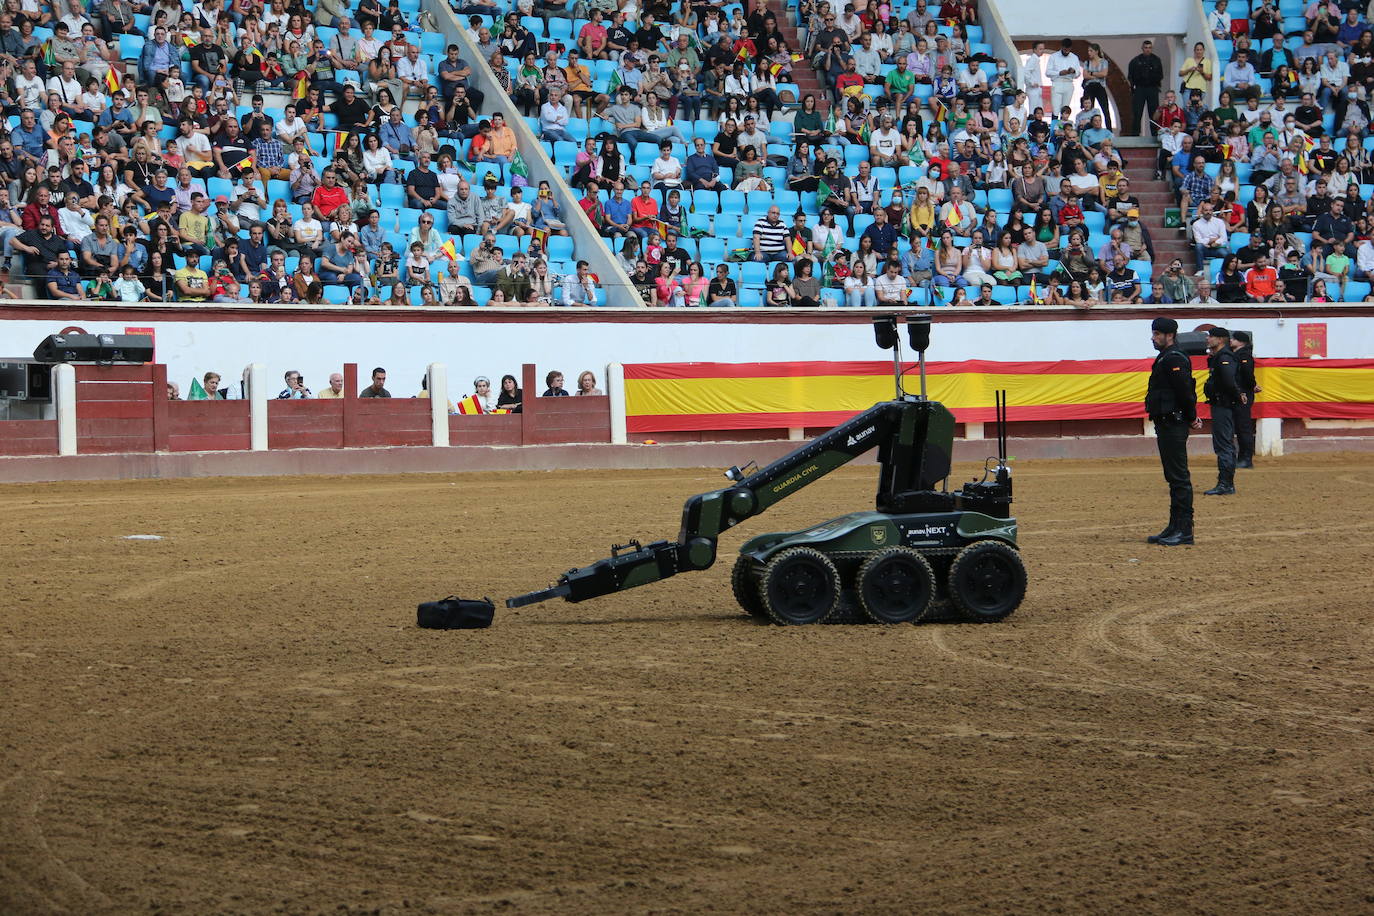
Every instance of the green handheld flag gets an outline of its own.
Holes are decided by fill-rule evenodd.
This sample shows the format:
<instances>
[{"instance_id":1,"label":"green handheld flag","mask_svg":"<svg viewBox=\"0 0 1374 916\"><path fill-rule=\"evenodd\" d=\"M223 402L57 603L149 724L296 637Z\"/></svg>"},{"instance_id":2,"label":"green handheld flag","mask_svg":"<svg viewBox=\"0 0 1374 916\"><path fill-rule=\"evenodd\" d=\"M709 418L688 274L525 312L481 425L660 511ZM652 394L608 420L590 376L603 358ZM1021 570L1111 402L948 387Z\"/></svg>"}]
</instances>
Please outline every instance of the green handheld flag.
<instances>
[{"instance_id":1,"label":"green handheld flag","mask_svg":"<svg viewBox=\"0 0 1374 916\"><path fill-rule=\"evenodd\" d=\"M189 389L188 400L201 400L208 399L208 395L198 379L193 378L190 384Z\"/></svg>"},{"instance_id":2,"label":"green handheld flag","mask_svg":"<svg viewBox=\"0 0 1374 916\"><path fill-rule=\"evenodd\" d=\"M817 189L817 207L822 206L833 192L831 188L824 179L819 179Z\"/></svg>"},{"instance_id":3,"label":"green handheld flag","mask_svg":"<svg viewBox=\"0 0 1374 916\"><path fill-rule=\"evenodd\" d=\"M515 150L510 170L512 175L522 177L528 179L530 174L526 163L520 152Z\"/></svg>"},{"instance_id":4,"label":"green handheld flag","mask_svg":"<svg viewBox=\"0 0 1374 916\"><path fill-rule=\"evenodd\" d=\"M624 83L619 67L617 68L609 79L608 94L613 95Z\"/></svg>"}]
</instances>

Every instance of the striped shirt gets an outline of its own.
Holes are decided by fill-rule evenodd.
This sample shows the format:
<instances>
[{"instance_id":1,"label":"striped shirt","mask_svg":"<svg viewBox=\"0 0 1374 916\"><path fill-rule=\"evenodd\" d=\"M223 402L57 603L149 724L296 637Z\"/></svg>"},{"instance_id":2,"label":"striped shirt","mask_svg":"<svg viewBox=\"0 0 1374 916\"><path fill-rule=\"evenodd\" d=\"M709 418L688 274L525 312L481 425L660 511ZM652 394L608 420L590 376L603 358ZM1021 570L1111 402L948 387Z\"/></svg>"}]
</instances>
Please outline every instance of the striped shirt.
<instances>
[{"instance_id":1,"label":"striped shirt","mask_svg":"<svg viewBox=\"0 0 1374 916\"><path fill-rule=\"evenodd\" d=\"M780 219L775 222L770 222L766 217L758 220L754 225L752 232L753 236L758 239L760 252L777 252L786 250L788 231L786 223Z\"/></svg>"}]
</instances>

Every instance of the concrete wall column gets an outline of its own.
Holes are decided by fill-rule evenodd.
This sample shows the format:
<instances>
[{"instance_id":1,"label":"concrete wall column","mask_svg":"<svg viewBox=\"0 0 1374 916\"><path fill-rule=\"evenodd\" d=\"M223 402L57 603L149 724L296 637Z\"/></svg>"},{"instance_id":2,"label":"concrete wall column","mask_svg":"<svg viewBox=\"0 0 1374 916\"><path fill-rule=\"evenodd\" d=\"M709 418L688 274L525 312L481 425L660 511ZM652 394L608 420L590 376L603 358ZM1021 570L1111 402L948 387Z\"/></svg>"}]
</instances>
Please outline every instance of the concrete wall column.
<instances>
[{"instance_id":1,"label":"concrete wall column","mask_svg":"<svg viewBox=\"0 0 1374 916\"><path fill-rule=\"evenodd\" d=\"M64 456L77 455L77 411L76 376L74 367L66 362L52 367L51 382L56 410L58 439L58 454Z\"/></svg>"}]
</instances>

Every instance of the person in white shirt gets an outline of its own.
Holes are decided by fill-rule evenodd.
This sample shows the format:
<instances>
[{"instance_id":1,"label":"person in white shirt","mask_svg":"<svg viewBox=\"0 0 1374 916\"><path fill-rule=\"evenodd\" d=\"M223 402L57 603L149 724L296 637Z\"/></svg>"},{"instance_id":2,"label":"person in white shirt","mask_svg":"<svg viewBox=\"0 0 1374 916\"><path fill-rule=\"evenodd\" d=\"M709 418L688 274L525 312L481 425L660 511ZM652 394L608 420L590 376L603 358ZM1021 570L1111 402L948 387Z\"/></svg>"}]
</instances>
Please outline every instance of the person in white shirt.
<instances>
[{"instance_id":1,"label":"person in white shirt","mask_svg":"<svg viewBox=\"0 0 1374 916\"><path fill-rule=\"evenodd\" d=\"M407 55L397 63L397 75L406 88L407 94L413 94L423 97L425 90L429 83L429 71L428 58L420 56L418 45L411 45L408 50Z\"/></svg>"},{"instance_id":2,"label":"person in white shirt","mask_svg":"<svg viewBox=\"0 0 1374 916\"><path fill-rule=\"evenodd\" d=\"M680 161L672 155L672 147L670 143L665 142L660 145L660 156L653 161L650 170L655 189L666 190L679 187L681 183L682 173L682 166Z\"/></svg>"},{"instance_id":3,"label":"person in white shirt","mask_svg":"<svg viewBox=\"0 0 1374 916\"><path fill-rule=\"evenodd\" d=\"M16 100L20 108L29 108L36 111L42 107L46 94L46 88L43 79L36 74L36 62L31 58L27 58L23 61L21 73L14 77Z\"/></svg>"},{"instance_id":4,"label":"person in white shirt","mask_svg":"<svg viewBox=\"0 0 1374 916\"><path fill-rule=\"evenodd\" d=\"M647 96L647 104L641 109L641 129L653 135L658 141L671 140L685 144L686 140L678 127L671 122L666 109L662 107L656 94L650 92Z\"/></svg>"},{"instance_id":5,"label":"person in white shirt","mask_svg":"<svg viewBox=\"0 0 1374 916\"><path fill-rule=\"evenodd\" d=\"M83 91L80 81L76 77L76 61L68 60L62 63L60 74L56 74L49 78L46 89L50 93L56 93L61 97L63 106L68 107L75 106Z\"/></svg>"},{"instance_id":6,"label":"person in white shirt","mask_svg":"<svg viewBox=\"0 0 1374 916\"><path fill-rule=\"evenodd\" d=\"M874 164L880 167L895 167L899 166L898 155L901 150L901 135L892 127L892 120L890 116L884 115L879 119L879 129L872 132L870 139L870 154Z\"/></svg>"},{"instance_id":7,"label":"person in white shirt","mask_svg":"<svg viewBox=\"0 0 1374 916\"><path fill-rule=\"evenodd\" d=\"M1071 105L1082 69L1081 61L1072 49L1072 40L1066 38L1061 43L1060 50L1049 56L1046 61L1045 74L1050 80L1052 92L1051 111L1057 114L1065 107Z\"/></svg>"},{"instance_id":8,"label":"person in white shirt","mask_svg":"<svg viewBox=\"0 0 1374 916\"><path fill-rule=\"evenodd\" d=\"M1026 94L1030 102L1030 110L1041 106L1042 100L1042 90L1044 79L1042 61L1046 49L1043 41L1035 41L1031 52L1023 59L1021 71L1021 88Z\"/></svg>"},{"instance_id":9,"label":"person in white shirt","mask_svg":"<svg viewBox=\"0 0 1374 916\"><path fill-rule=\"evenodd\" d=\"M854 3L846 3L844 13L837 18L837 25L847 33L851 42L858 40L864 30L864 26L862 21L855 11Z\"/></svg>"},{"instance_id":10,"label":"person in white shirt","mask_svg":"<svg viewBox=\"0 0 1374 916\"><path fill-rule=\"evenodd\" d=\"M275 133L285 147L290 148L294 139L298 136L305 137L308 133L308 127L302 118L298 118L295 105L289 104L285 106L283 117L276 124Z\"/></svg>"},{"instance_id":11,"label":"person in white shirt","mask_svg":"<svg viewBox=\"0 0 1374 916\"><path fill-rule=\"evenodd\" d=\"M1232 40L1231 25L1231 17L1227 10L1227 0L1217 0L1216 7L1206 18L1206 25L1213 38L1219 40Z\"/></svg>"},{"instance_id":12,"label":"person in white shirt","mask_svg":"<svg viewBox=\"0 0 1374 916\"><path fill-rule=\"evenodd\" d=\"M567 106L562 102L563 92L561 88L551 88L548 99L541 107L540 114L541 138L547 141L561 141L574 142L573 137L568 133L567 128L569 117Z\"/></svg>"},{"instance_id":13,"label":"person in white shirt","mask_svg":"<svg viewBox=\"0 0 1374 916\"><path fill-rule=\"evenodd\" d=\"M67 193L64 197L64 205L58 212L61 230L68 240L79 245L88 236L93 232L94 224L92 217L80 204L79 200L75 193Z\"/></svg>"},{"instance_id":14,"label":"person in white shirt","mask_svg":"<svg viewBox=\"0 0 1374 916\"><path fill-rule=\"evenodd\" d=\"M1374 277L1374 242L1366 238L1357 248L1355 269L1353 273L1354 279L1367 282Z\"/></svg>"},{"instance_id":15,"label":"person in white shirt","mask_svg":"<svg viewBox=\"0 0 1374 916\"><path fill-rule=\"evenodd\" d=\"M1197 266L1200 271L1205 270L1207 255L1218 254L1226 250L1228 239L1226 223L1220 218L1214 215L1212 205L1209 201L1203 201L1198 208L1198 216L1192 224L1192 230Z\"/></svg>"},{"instance_id":16,"label":"person in white shirt","mask_svg":"<svg viewBox=\"0 0 1374 916\"><path fill-rule=\"evenodd\" d=\"M884 272L875 279L874 289L877 305L900 306L906 304L910 291L906 278L900 274L900 264L895 260L888 259Z\"/></svg>"}]
</instances>

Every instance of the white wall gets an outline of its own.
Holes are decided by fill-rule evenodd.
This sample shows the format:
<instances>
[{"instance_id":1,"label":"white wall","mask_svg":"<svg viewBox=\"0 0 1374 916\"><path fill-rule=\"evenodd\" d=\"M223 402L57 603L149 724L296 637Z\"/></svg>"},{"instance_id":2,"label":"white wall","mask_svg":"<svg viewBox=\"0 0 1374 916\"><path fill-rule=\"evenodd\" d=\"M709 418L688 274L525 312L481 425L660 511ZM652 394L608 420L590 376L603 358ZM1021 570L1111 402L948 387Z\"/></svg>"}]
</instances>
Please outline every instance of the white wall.
<instances>
[{"instance_id":1,"label":"white wall","mask_svg":"<svg viewBox=\"0 0 1374 916\"><path fill-rule=\"evenodd\" d=\"M274 379L289 369L302 370L308 386L318 391L344 362L358 362L360 385L374 364L388 369L388 388L396 397L416 394L427 363L442 362L448 366L451 398L467 394L474 375L518 374L522 362L535 362L540 374L555 368L564 373L570 386L581 369L592 369L600 380L608 363L707 361L760 362L803 360L881 360L888 355L876 348L867 324L558 323L554 324L399 322L213 322L140 320L137 324L156 328L156 359L169 365L169 376L186 393L191 379L213 369L236 385L243 367L253 361L263 362ZM1141 320L1073 320L994 323L941 321L937 312L929 358L935 360L1069 360L1152 357L1148 322ZM1327 322L1330 358L1374 358L1374 318L1301 318L1301 322ZM1219 320L1221 324L1253 331L1259 356L1297 356L1297 319ZM16 320L0 322L0 357L30 354L39 341L71 322ZM124 323L80 321L88 333L123 333ZM1183 324L1186 331L1204 323L1200 320Z\"/></svg>"},{"instance_id":2,"label":"white wall","mask_svg":"<svg viewBox=\"0 0 1374 916\"><path fill-rule=\"evenodd\" d=\"M1105 35L1183 35L1188 29L1189 0L1153 0L1149 2L1119 3L1100 8L1080 0L997 0L997 7L1007 30L1014 39L1029 37L1051 37L1093 38Z\"/></svg>"}]
</instances>

